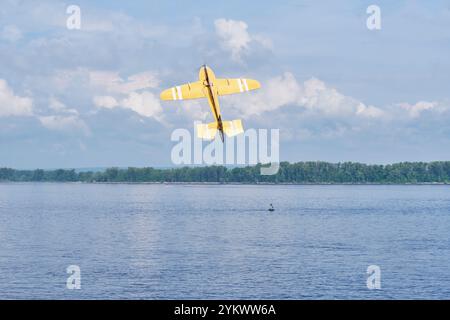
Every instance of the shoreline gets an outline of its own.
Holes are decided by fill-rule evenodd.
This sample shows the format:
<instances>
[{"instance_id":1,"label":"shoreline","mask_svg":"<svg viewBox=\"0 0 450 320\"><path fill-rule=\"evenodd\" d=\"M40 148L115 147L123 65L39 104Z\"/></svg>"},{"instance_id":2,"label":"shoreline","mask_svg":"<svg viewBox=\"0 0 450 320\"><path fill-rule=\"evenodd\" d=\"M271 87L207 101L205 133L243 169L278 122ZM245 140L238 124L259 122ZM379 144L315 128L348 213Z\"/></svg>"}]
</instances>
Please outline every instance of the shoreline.
<instances>
[{"instance_id":1,"label":"shoreline","mask_svg":"<svg viewBox=\"0 0 450 320\"><path fill-rule=\"evenodd\" d=\"M225 182L226 183L214 182L133 182L129 181L117 182L94 182L72 181L0 181L0 184L90 184L121 185L119 184L128 185L222 185L227 186L225 185L257 186L336 186L408 186L425 186L450 185L450 183L440 182L405 183L341 183L327 182L319 183L321 182L307 183L270 183L266 182L254 183Z\"/></svg>"}]
</instances>

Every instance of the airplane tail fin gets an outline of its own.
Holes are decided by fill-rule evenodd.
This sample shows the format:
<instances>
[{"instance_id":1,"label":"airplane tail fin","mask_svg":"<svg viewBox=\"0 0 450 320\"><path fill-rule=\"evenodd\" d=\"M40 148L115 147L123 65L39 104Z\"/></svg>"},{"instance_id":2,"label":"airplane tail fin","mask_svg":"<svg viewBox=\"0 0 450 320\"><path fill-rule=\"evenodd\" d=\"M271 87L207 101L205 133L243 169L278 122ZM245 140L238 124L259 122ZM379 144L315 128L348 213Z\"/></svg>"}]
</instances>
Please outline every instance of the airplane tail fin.
<instances>
[{"instance_id":1,"label":"airplane tail fin","mask_svg":"<svg viewBox=\"0 0 450 320\"><path fill-rule=\"evenodd\" d=\"M244 132L242 124L242 122L239 118L238 120L226 121L224 121L222 122L223 126L223 130L227 136L232 137Z\"/></svg>"},{"instance_id":2,"label":"airplane tail fin","mask_svg":"<svg viewBox=\"0 0 450 320\"><path fill-rule=\"evenodd\" d=\"M215 138L217 131L217 123L215 122L211 123L205 124L197 124L197 137L206 140L212 140Z\"/></svg>"}]
</instances>

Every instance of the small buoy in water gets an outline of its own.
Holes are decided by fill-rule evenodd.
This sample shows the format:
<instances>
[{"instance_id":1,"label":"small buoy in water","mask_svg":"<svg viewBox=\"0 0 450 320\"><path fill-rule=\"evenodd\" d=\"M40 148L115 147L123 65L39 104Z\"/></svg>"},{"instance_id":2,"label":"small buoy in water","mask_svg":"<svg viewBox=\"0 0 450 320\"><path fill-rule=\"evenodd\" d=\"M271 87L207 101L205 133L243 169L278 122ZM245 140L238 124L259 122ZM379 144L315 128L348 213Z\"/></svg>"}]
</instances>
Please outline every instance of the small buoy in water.
<instances>
[{"instance_id":1,"label":"small buoy in water","mask_svg":"<svg viewBox=\"0 0 450 320\"><path fill-rule=\"evenodd\" d=\"M268 210L268 211L272 212L276 210L274 208L271 202L270 207Z\"/></svg>"}]
</instances>

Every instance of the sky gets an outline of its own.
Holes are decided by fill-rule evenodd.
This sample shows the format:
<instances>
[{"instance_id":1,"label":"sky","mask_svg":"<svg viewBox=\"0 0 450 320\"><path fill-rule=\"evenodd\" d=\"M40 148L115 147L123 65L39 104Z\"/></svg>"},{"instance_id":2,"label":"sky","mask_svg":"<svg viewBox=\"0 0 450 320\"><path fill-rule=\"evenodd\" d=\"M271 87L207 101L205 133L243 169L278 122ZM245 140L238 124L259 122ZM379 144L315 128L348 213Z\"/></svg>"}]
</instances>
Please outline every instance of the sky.
<instances>
[{"instance_id":1,"label":"sky","mask_svg":"<svg viewBox=\"0 0 450 320\"><path fill-rule=\"evenodd\" d=\"M207 100L197 100L169 102L159 100L159 93L166 88L198 80L198 68L206 62L219 78L244 77L260 80L261 90L220 98L222 117L226 119L242 119L245 129L280 129L280 159L284 161L352 161L383 164L404 161L450 160L450 1L257 1L228 1L220 3L209 1L48 1L3 0L0 6L0 167L25 168L65 168L149 166L172 166L171 151L176 143L170 136L178 127L193 131L194 121L213 122ZM371 14L366 11L371 4L380 7L380 29L370 30L366 23ZM72 14L66 10L71 4L80 7L80 29L69 29L66 22Z\"/></svg>"}]
</instances>

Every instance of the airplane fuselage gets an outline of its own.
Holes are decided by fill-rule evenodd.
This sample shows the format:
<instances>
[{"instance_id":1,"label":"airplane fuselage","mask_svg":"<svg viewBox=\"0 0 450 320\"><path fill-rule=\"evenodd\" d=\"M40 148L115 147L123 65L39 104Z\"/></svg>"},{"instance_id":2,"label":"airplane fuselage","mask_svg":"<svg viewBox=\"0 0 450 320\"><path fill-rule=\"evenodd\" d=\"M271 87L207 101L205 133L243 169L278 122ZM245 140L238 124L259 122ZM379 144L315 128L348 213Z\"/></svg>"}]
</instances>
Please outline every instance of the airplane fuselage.
<instances>
[{"instance_id":1,"label":"airplane fuselage","mask_svg":"<svg viewBox=\"0 0 450 320\"><path fill-rule=\"evenodd\" d=\"M199 81L202 82L206 91L205 94L206 95L212 112L214 117L217 124L217 128L220 133L222 141L224 140L223 126L221 117L220 108L217 91L215 88L214 82L216 78L212 70L208 66L204 66L200 69L199 76Z\"/></svg>"}]
</instances>

